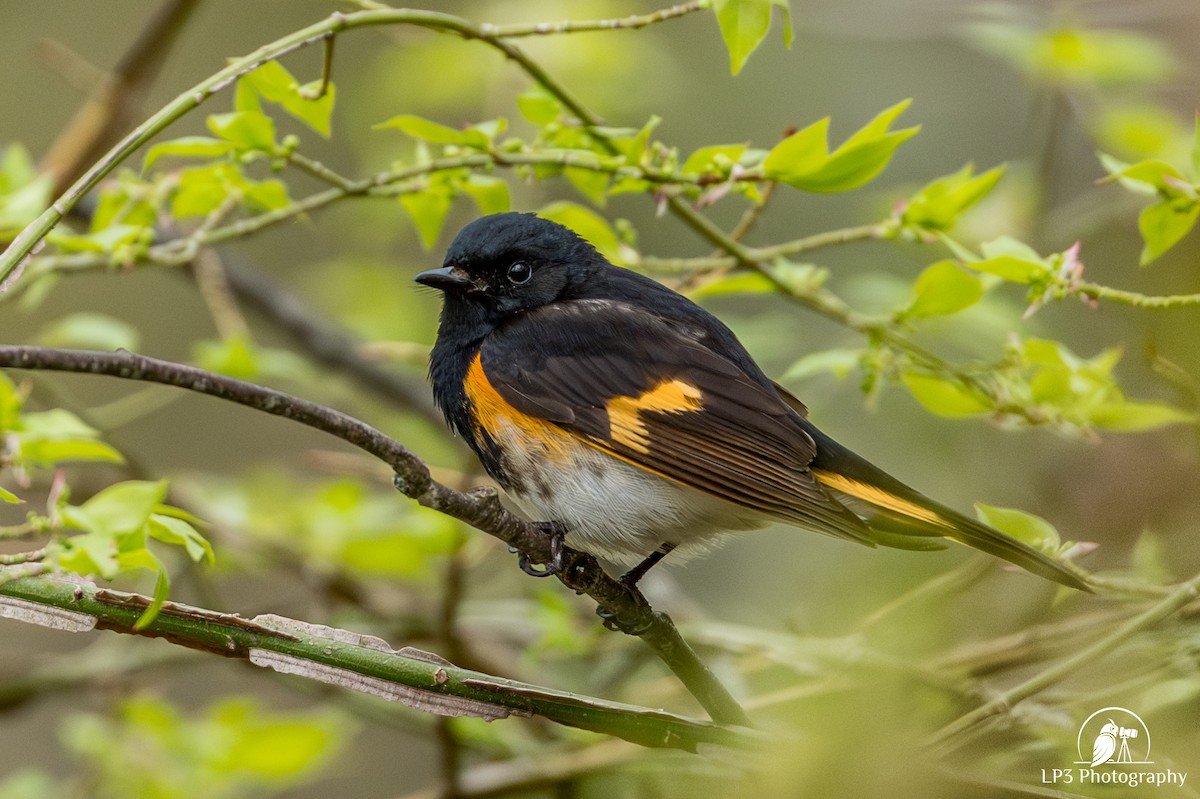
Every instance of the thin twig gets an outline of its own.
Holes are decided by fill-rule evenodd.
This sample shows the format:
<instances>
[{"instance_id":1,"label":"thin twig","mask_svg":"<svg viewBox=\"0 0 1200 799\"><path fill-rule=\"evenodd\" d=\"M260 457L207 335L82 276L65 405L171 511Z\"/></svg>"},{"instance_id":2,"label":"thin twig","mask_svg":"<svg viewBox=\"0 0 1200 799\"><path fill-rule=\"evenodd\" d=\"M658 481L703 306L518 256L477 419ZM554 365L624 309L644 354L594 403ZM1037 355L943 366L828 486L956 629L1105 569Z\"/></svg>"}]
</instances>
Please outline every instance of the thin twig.
<instances>
[{"instance_id":1,"label":"thin twig","mask_svg":"<svg viewBox=\"0 0 1200 799\"><path fill-rule=\"evenodd\" d=\"M963 732L993 717L1005 714L1017 703L1036 694L1064 678L1081 667L1094 664L1098 660L1114 651L1133 635L1175 614L1200 596L1200 574L1183 583L1164 599L1103 637L1080 649L1073 655L999 695L982 706L962 716L944 727L932 736L930 743L936 746L946 746Z\"/></svg>"}]
</instances>

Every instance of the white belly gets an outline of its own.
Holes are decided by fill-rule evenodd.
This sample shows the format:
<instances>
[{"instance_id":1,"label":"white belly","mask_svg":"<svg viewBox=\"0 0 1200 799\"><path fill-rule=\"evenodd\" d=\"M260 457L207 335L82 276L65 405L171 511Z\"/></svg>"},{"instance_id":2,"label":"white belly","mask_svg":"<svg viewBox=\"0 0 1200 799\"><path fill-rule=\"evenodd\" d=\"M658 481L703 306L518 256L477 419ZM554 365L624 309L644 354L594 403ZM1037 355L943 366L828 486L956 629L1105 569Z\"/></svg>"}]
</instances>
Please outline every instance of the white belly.
<instances>
[{"instance_id":1,"label":"white belly","mask_svg":"<svg viewBox=\"0 0 1200 799\"><path fill-rule=\"evenodd\" d=\"M520 473L527 476L520 492L508 491L519 512L532 521L558 521L567 528L566 544L623 565L636 565L665 542L677 546L670 559L677 562L701 553L722 542L728 532L763 527L772 521L769 517L684 486L621 461L589 447L582 446L575 450L569 464L533 457L520 465Z\"/></svg>"}]
</instances>

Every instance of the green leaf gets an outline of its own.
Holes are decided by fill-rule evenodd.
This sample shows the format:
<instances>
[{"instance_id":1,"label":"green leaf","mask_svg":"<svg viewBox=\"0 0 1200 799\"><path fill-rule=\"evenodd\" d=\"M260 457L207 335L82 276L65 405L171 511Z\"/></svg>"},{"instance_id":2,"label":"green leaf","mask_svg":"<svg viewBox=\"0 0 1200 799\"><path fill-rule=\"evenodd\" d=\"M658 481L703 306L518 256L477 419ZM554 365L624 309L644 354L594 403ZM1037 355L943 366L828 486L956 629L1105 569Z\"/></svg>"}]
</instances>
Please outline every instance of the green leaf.
<instances>
[{"instance_id":1,"label":"green leaf","mask_svg":"<svg viewBox=\"0 0 1200 799\"><path fill-rule=\"evenodd\" d=\"M913 299L902 313L903 317L916 318L953 314L973 305L982 297L984 290L981 280L963 270L955 261L947 259L934 263L922 271L913 287Z\"/></svg>"},{"instance_id":2,"label":"green leaf","mask_svg":"<svg viewBox=\"0 0 1200 799\"><path fill-rule=\"evenodd\" d=\"M2 487L0 487L0 502L11 504L21 504L24 502L18 496L8 491Z\"/></svg>"},{"instance_id":3,"label":"green leaf","mask_svg":"<svg viewBox=\"0 0 1200 799\"><path fill-rule=\"evenodd\" d=\"M1026 244L1010 237L1004 236L981 245L981 250L984 256L983 260L970 260L967 264L971 269L989 274L993 274L1012 282L1027 284L1043 279L1051 273L1051 268L1048 262Z\"/></svg>"},{"instance_id":4,"label":"green leaf","mask_svg":"<svg viewBox=\"0 0 1200 799\"><path fill-rule=\"evenodd\" d=\"M415 225L423 247L427 250L431 250L437 242L446 216L453 202L453 192L446 184L435 184L423 191L400 195L399 201Z\"/></svg>"},{"instance_id":5,"label":"green leaf","mask_svg":"<svg viewBox=\"0 0 1200 799\"><path fill-rule=\"evenodd\" d=\"M790 49L794 40L794 30L792 20L790 5L790 0L771 0L772 5L780 9L783 20L783 37L785 48Z\"/></svg>"},{"instance_id":6,"label":"green leaf","mask_svg":"<svg viewBox=\"0 0 1200 799\"><path fill-rule=\"evenodd\" d=\"M52 199L53 179L49 174L39 174L27 150L19 145L13 144L3 149L0 159L0 242L9 241L30 222L36 218Z\"/></svg>"},{"instance_id":7,"label":"green leaf","mask_svg":"<svg viewBox=\"0 0 1200 799\"><path fill-rule=\"evenodd\" d=\"M603 207L606 203L610 176L604 172L578 167L567 166L563 168L563 174L571 185L594 204Z\"/></svg>"},{"instance_id":8,"label":"green leaf","mask_svg":"<svg viewBox=\"0 0 1200 799\"><path fill-rule=\"evenodd\" d=\"M903 382L915 399L928 410L939 415L950 417L956 417L980 414L993 410L987 399L959 382L938 376L920 373L908 372L901 377Z\"/></svg>"},{"instance_id":9,"label":"green leaf","mask_svg":"<svg viewBox=\"0 0 1200 799\"><path fill-rule=\"evenodd\" d=\"M772 0L713 0L712 5L724 41L729 54L732 74L738 74L749 56L759 45L768 33L771 19Z\"/></svg>"},{"instance_id":10,"label":"green leaf","mask_svg":"<svg viewBox=\"0 0 1200 799\"><path fill-rule=\"evenodd\" d=\"M96 438L97 431L74 414L64 409L54 408L46 411L25 413L22 419L21 430L26 436L41 438Z\"/></svg>"},{"instance_id":11,"label":"green leaf","mask_svg":"<svg viewBox=\"0 0 1200 799\"><path fill-rule=\"evenodd\" d=\"M218 340L199 340L194 344L192 356L197 365L206 370L241 379L250 379L259 375L261 370L258 349L246 335L237 335Z\"/></svg>"},{"instance_id":12,"label":"green leaf","mask_svg":"<svg viewBox=\"0 0 1200 799\"><path fill-rule=\"evenodd\" d=\"M213 737L227 743L217 764L222 773L253 775L258 783L273 786L285 786L318 768L331 753L341 737L342 727L335 718L316 714L286 715L273 713L246 700L225 700L212 714L214 723Z\"/></svg>"},{"instance_id":13,"label":"green leaf","mask_svg":"<svg viewBox=\"0 0 1200 799\"><path fill-rule=\"evenodd\" d=\"M256 182L247 181L243 188L243 195L247 205L253 208L270 211L286 207L291 201L287 191L287 186L281 180L272 179Z\"/></svg>"},{"instance_id":14,"label":"green leaf","mask_svg":"<svg viewBox=\"0 0 1200 799\"><path fill-rule=\"evenodd\" d=\"M155 513L150 516L147 531L150 537L165 543L184 547L189 557L195 562L204 562L211 566L216 559L211 544L192 524L182 519L160 513Z\"/></svg>"},{"instance_id":15,"label":"green leaf","mask_svg":"<svg viewBox=\"0 0 1200 799\"><path fill-rule=\"evenodd\" d=\"M480 126L476 126L462 130L457 129L414 115L397 115L373 127L377 129L394 128L415 139L437 144L466 146L481 149L485 148L489 145L491 138L488 131ZM498 121L492 129L492 135L504 128L503 121Z\"/></svg>"},{"instance_id":16,"label":"green leaf","mask_svg":"<svg viewBox=\"0 0 1200 799\"><path fill-rule=\"evenodd\" d=\"M830 119L825 118L783 140L770 151L762 164L765 177L807 191L825 193L846 191L863 185L878 175L887 165L896 148L919 131L919 126L890 132L888 127L910 104L911 100L905 100L883 111L831 153L828 149L827 133Z\"/></svg>"},{"instance_id":17,"label":"green leaf","mask_svg":"<svg viewBox=\"0 0 1200 799\"><path fill-rule=\"evenodd\" d=\"M120 452L103 442L87 439L67 439L51 440L30 440L21 442L20 455L23 460L33 465L47 467L69 462L95 462L124 463L124 459Z\"/></svg>"},{"instance_id":18,"label":"green leaf","mask_svg":"<svg viewBox=\"0 0 1200 799\"><path fill-rule=\"evenodd\" d=\"M1191 231L1200 215L1200 201L1190 198L1177 198L1163 200L1144 209L1139 216L1139 227L1144 243L1140 258L1140 264L1144 266L1152 262L1172 247Z\"/></svg>"},{"instance_id":19,"label":"green leaf","mask_svg":"<svg viewBox=\"0 0 1200 799\"><path fill-rule=\"evenodd\" d=\"M1140 183L1172 196L1178 195L1178 184L1187 182L1184 176L1173 165L1157 159L1150 159L1131 164L1126 164L1112 157L1101 154L1101 160L1109 174L1105 181L1119 180L1123 183L1129 181Z\"/></svg>"},{"instance_id":20,"label":"green leaf","mask_svg":"<svg viewBox=\"0 0 1200 799\"><path fill-rule=\"evenodd\" d=\"M837 348L812 353L797 360L782 375L782 381L800 381L819 374L831 374L840 379L846 376L859 366L863 354L862 350Z\"/></svg>"},{"instance_id":21,"label":"green leaf","mask_svg":"<svg viewBox=\"0 0 1200 799\"><path fill-rule=\"evenodd\" d=\"M110 535L119 535L134 532L144 527L155 509L164 499L167 489L167 481L125 481L105 488L74 509L75 523L87 525L80 529Z\"/></svg>"},{"instance_id":22,"label":"green leaf","mask_svg":"<svg viewBox=\"0 0 1200 799\"><path fill-rule=\"evenodd\" d=\"M237 182L241 179L234 168L229 163L218 163L184 169L180 173L177 187L172 198L171 209L172 215L179 218L198 216L206 216L221 207Z\"/></svg>"},{"instance_id":23,"label":"green leaf","mask_svg":"<svg viewBox=\"0 0 1200 799\"><path fill-rule=\"evenodd\" d=\"M704 281L698 288L688 294L691 298L697 299L734 294L769 293L774 292L776 285L761 272L747 272L727 273L713 279Z\"/></svg>"},{"instance_id":24,"label":"green leaf","mask_svg":"<svg viewBox=\"0 0 1200 799\"><path fill-rule=\"evenodd\" d=\"M1180 423L1193 424L1197 421L1195 414L1167 405L1158 403L1123 400L1101 404L1090 410L1090 421L1099 427L1119 432L1139 432Z\"/></svg>"},{"instance_id":25,"label":"green leaf","mask_svg":"<svg viewBox=\"0 0 1200 799\"><path fill-rule=\"evenodd\" d=\"M233 145L238 151L259 151L271 154L275 153L278 148L275 142L275 124L272 118L260 112L245 111L210 115L207 120L208 127L217 136Z\"/></svg>"},{"instance_id":26,"label":"green leaf","mask_svg":"<svg viewBox=\"0 0 1200 799\"><path fill-rule=\"evenodd\" d=\"M977 515L982 522L1040 551L1053 554L1060 549L1061 539L1055 527L1043 518L1021 510L987 505L982 503L975 503Z\"/></svg>"},{"instance_id":27,"label":"green leaf","mask_svg":"<svg viewBox=\"0 0 1200 799\"><path fill-rule=\"evenodd\" d=\"M322 96L316 99L308 99L320 86L320 80L301 86L288 70L276 61L268 61L240 79L239 86L244 83L252 88L265 100L278 104L289 114L304 123L327 139L331 132L331 117L337 91L332 83L327 86Z\"/></svg>"},{"instance_id":28,"label":"green leaf","mask_svg":"<svg viewBox=\"0 0 1200 799\"><path fill-rule=\"evenodd\" d=\"M15 384L4 374L0 372L0 433L15 429L18 425L22 403L22 398L18 393Z\"/></svg>"},{"instance_id":29,"label":"green leaf","mask_svg":"<svg viewBox=\"0 0 1200 799\"><path fill-rule=\"evenodd\" d=\"M141 630L154 621L169 595L170 585L168 572L164 565L153 552L142 546L121 552L117 556L117 565L121 571L132 571L138 569L145 569L155 574L156 580L151 602L134 623L134 630Z\"/></svg>"},{"instance_id":30,"label":"green leaf","mask_svg":"<svg viewBox=\"0 0 1200 799\"><path fill-rule=\"evenodd\" d=\"M143 162L143 171L149 170L160 158L168 156L200 158L213 158L227 154L233 150L234 146L230 141L201 136L189 136L154 144L148 151Z\"/></svg>"},{"instance_id":31,"label":"green leaf","mask_svg":"<svg viewBox=\"0 0 1200 799\"><path fill-rule=\"evenodd\" d=\"M539 84L535 84L516 98L518 108L522 115L530 122L540 127L544 127L556 121L562 113L562 107L558 100Z\"/></svg>"},{"instance_id":32,"label":"green leaf","mask_svg":"<svg viewBox=\"0 0 1200 799\"><path fill-rule=\"evenodd\" d=\"M928 184L909 199L901 215L902 224L932 231L942 231L950 229L961 214L978 202L991 192L1005 172L1005 166L999 166L973 177L972 165L967 165L957 172L937 179Z\"/></svg>"},{"instance_id":33,"label":"green leaf","mask_svg":"<svg viewBox=\"0 0 1200 799\"><path fill-rule=\"evenodd\" d=\"M56 347L70 347L109 351L123 349L133 351L137 349L138 339L138 332L133 326L122 320L101 313L81 312L65 317L44 328L38 336L39 342L45 346Z\"/></svg>"},{"instance_id":34,"label":"green leaf","mask_svg":"<svg viewBox=\"0 0 1200 799\"><path fill-rule=\"evenodd\" d=\"M63 570L83 575L97 575L107 579L115 577L119 570L115 540L112 536L97 532L89 532L85 534L73 536L59 544L48 547L48 556L57 567ZM69 507L63 510L64 521L70 521L75 508Z\"/></svg>"},{"instance_id":35,"label":"green leaf","mask_svg":"<svg viewBox=\"0 0 1200 799\"><path fill-rule=\"evenodd\" d=\"M487 215L509 211L511 207L511 202L509 188L507 182L500 178L488 175L472 173L461 187L463 192L472 197L478 206L481 213Z\"/></svg>"},{"instance_id":36,"label":"green leaf","mask_svg":"<svg viewBox=\"0 0 1200 799\"><path fill-rule=\"evenodd\" d=\"M565 201L558 201L545 206L537 212L539 216L556 222L570 228L590 243L605 257L611 262L619 265L623 263L620 253L620 242L615 232L606 219L593 211L576 203Z\"/></svg>"},{"instance_id":37,"label":"green leaf","mask_svg":"<svg viewBox=\"0 0 1200 799\"><path fill-rule=\"evenodd\" d=\"M680 170L684 174L704 175L708 174L728 175L733 165L737 163L747 149L747 144L732 144L730 145L713 145L700 148L690 155L686 160Z\"/></svg>"}]
</instances>

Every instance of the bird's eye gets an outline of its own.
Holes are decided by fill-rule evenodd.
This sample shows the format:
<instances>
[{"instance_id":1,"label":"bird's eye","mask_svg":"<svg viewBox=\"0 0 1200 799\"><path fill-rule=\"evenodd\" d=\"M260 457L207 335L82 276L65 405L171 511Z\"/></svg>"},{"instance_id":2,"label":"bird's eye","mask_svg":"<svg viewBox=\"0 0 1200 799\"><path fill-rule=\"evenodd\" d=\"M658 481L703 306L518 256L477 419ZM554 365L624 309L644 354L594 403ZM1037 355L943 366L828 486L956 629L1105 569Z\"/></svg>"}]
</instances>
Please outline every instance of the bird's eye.
<instances>
[{"instance_id":1,"label":"bird's eye","mask_svg":"<svg viewBox=\"0 0 1200 799\"><path fill-rule=\"evenodd\" d=\"M532 268L524 262L515 262L509 267L507 276L510 283L517 285L522 284L528 281L532 275Z\"/></svg>"}]
</instances>

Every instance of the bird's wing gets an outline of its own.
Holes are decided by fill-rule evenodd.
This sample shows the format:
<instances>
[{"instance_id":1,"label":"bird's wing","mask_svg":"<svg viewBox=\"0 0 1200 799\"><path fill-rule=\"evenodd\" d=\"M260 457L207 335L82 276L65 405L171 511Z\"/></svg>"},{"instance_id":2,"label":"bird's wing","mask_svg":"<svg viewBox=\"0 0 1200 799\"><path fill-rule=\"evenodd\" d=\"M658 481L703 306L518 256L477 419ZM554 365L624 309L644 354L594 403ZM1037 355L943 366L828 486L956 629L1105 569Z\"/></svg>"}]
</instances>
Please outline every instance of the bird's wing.
<instances>
[{"instance_id":1,"label":"bird's wing","mask_svg":"<svg viewBox=\"0 0 1200 799\"><path fill-rule=\"evenodd\" d=\"M622 302L585 300L544 306L522 314L491 333L481 348L478 365L494 392L520 413L551 423L591 445L646 470L739 505L820 532L873 544L869 527L818 482L808 467L816 452L812 438L798 425L796 412L773 391L750 378L735 363L700 343L704 332L679 322L660 318Z\"/></svg>"}]
</instances>

